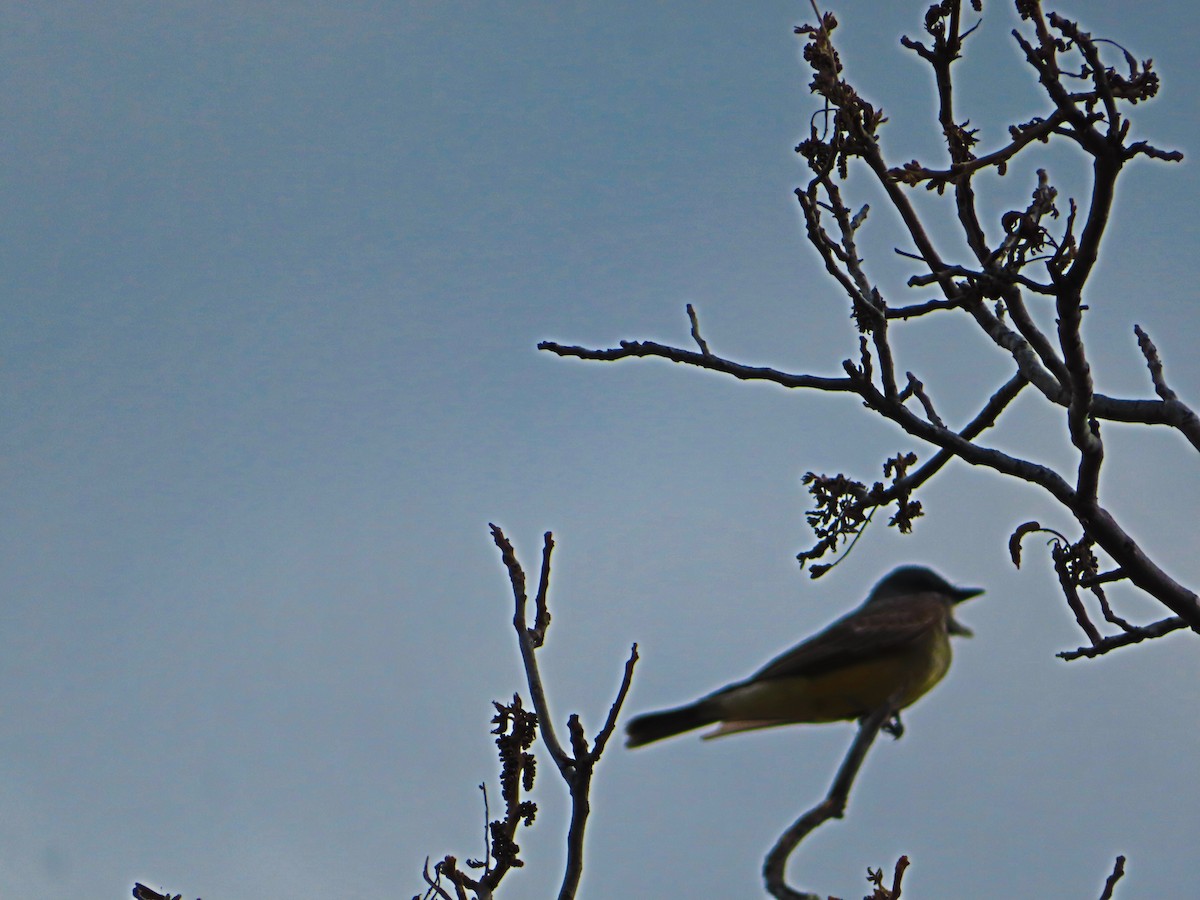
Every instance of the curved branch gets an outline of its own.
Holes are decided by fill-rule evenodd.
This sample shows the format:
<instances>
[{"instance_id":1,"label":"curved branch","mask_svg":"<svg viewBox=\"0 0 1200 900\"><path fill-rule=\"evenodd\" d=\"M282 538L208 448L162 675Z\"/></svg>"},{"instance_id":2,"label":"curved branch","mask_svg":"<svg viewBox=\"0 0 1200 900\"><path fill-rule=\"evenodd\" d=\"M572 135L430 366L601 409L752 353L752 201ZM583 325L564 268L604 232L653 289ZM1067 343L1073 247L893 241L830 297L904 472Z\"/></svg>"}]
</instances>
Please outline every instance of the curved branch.
<instances>
[{"instance_id":1,"label":"curved branch","mask_svg":"<svg viewBox=\"0 0 1200 900\"><path fill-rule=\"evenodd\" d=\"M889 702L860 722L859 732L850 747L825 798L798 818L781 835L764 860L763 875L767 892L781 900L821 900L819 895L796 891L786 883L786 867L788 859L805 837L826 821L843 816L851 789L868 751L882 728L896 716L895 702Z\"/></svg>"}]
</instances>

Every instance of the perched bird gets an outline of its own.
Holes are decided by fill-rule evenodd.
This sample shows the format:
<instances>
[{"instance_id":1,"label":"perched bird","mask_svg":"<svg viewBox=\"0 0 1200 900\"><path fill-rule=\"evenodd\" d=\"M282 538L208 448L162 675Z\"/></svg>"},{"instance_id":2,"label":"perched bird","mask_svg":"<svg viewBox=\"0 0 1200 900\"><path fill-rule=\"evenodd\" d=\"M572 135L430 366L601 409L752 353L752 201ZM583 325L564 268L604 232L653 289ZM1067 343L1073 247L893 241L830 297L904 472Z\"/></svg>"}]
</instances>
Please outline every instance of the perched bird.
<instances>
[{"instance_id":1,"label":"perched bird","mask_svg":"<svg viewBox=\"0 0 1200 900\"><path fill-rule=\"evenodd\" d=\"M951 660L950 634L969 636L973 633L953 618L953 605L982 593L983 589L955 587L930 569L918 566L898 567L880 581L860 607L772 661L748 679L729 685L689 705L634 717L627 725L627 746L636 747L711 724L721 724L705 738L743 731L796 723L817 723L856 719L869 715L894 697L897 710L905 708L929 691L947 673Z\"/></svg>"}]
</instances>

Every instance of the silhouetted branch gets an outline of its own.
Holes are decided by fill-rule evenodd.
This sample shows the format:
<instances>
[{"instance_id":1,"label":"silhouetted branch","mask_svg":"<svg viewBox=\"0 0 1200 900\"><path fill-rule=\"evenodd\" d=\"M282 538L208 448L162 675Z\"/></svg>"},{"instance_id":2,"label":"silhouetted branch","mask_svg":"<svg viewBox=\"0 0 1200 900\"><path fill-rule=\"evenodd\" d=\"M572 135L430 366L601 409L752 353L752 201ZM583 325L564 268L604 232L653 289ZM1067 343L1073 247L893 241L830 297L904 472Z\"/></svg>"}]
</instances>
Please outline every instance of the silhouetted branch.
<instances>
[{"instance_id":1,"label":"silhouetted branch","mask_svg":"<svg viewBox=\"0 0 1200 900\"><path fill-rule=\"evenodd\" d=\"M1157 348L1148 335L1139 325L1135 324L1134 329L1138 344L1145 358L1155 390L1163 402L1163 407L1169 411L1166 423L1180 430L1196 448L1200 450L1200 417L1178 399L1177 395L1167 384Z\"/></svg>"},{"instance_id":2,"label":"silhouetted branch","mask_svg":"<svg viewBox=\"0 0 1200 900\"><path fill-rule=\"evenodd\" d=\"M1157 397L1126 400L1097 393L1083 333L1085 287L1098 259L1124 163L1138 156L1175 162L1182 155L1131 139L1126 107L1155 97L1160 83L1150 61L1139 61L1121 47L1118 67L1104 61L1110 44L1093 38L1070 19L1042 11L1039 0L1020 0L1017 11L1030 28L1013 34L1049 100L1049 111L1010 127L1008 145L977 156L977 135L955 112L952 69L974 27L964 26L961 0L929 6L924 24L928 40L903 39L902 43L932 67L938 98L938 119L950 166L934 169L914 161L900 167L886 165L878 135L887 118L849 83L832 38L837 19L819 11L817 23L796 28L806 39L804 57L814 73L810 87L825 104L797 149L810 167L812 178L797 191L808 240L847 300L859 334L858 361L842 360L846 378L828 378L749 366L712 355L700 337L694 310L688 310L699 353L652 342L622 341L616 349L596 350L544 341L538 347L563 356L604 361L649 356L784 387L854 394L871 410L937 450L926 464L890 485L843 495L840 524L827 522L815 548L799 555L806 565L855 536L872 507L904 498L935 474L953 457L1041 488L1072 514L1082 530L1081 541L1105 553L1130 581L1200 633L1200 598L1157 565L1100 500L1100 485L1105 456L1100 423L1108 421L1173 427L1200 450L1200 418L1167 386L1159 353L1140 326L1136 331ZM1008 355L1016 369L998 401L997 414L1026 383L1063 411L1075 457L1074 470L1056 471L1010 451L982 446L970 427L957 431L943 422L930 399L938 390L912 373L901 391L888 327L917 317L965 313L994 346ZM1066 214L1060 222L1057 190L1041 168L1027 206L1001 214L997 241L988 241L988 224L980 220L972 179L987 169L1004 176L1010 163L1035 143L1069 141L1090 158L1092 179L1086 203L1068 197ZM908 280L911 287L936 287L942 296L911 305L893 305L884 289L872 281L858 250L857 233L868 218L865 204L856 213L843 195L850 166L861 162L883 189L913 249L897 252L920 263L924 271ZM907 192L917 185L953 190L956 218L973 258L967 265L945 260ZM1068 578L1062 582L1065 597L1094 646L1099 637ZM1027 306L1026 291L1033 302L1053 299L1054 331L1043 330ZM1094 591L1106 620L1124 628L1102 591ZM892 524L907 523L912 516L900 515ZM921 413L909 408L910 399L920 403Z\"/></svg>"},{"instance_id":3,"label":"silhouetted branch","mask_svg":"<svg viewBox=\"0 0 1200 900\"><path fill-rule=\"evenodd\" d=\"M1065 651L1055 654L1060 658L1068 661L1080 658L1094 658L1115 649L1137 643L1145 640L1158 638L1177 630L1188 628L1188 623L1178 617L1168 617L1150 625L1137 627L1123 633L1100 639L1096 644L1086 647L1081 647L1073 651Z\"/></svg>"},{"instance_id":4,"label":"silhouetted branch","mask_svg":"<svg viewBox=\"0 0 1200 900\"><path fill-rule=\"evenodd\" d=\"M875 887L875 891L865 900L898 900L901 896L903 875L910 864L909 857L902 855L898 859L894 869L892 883L890 889L883 884L883 869L873 871L868 867L868 879Z\"/></svg>"},{"instance_id":5,"label":"silhouetted branch","mask_svg":"<svg viewBox=\"0 0 1200 900\"><path fill-rule=\"evenodd\" d=\"M786 881L786 867L788 859L805 837L828 820L843 817L846 808L850 791L868 752L881 729L896 717L897 711L894 703L888 703L861 721L858 732L845 757L825 798L801 816L783 832L764 860L763 875L767 892L780 900L821 900L820 895L801 892L790 887Z\"/></svg>"},{"instance_id":6,"label":"silhouetted branch","mask_svg":"<svg viewBox=\"0 0 1200 900\"><path fill-rule=\"evenodd\" d=\"M519 827L532 825L538 806L524 797L533 789L537 762L530 750L539 731L549 754L569 791L571 810L563 878L558 895L559 900L575 898L583 872L585 831L590 808L590 789L595 767L610 739L630 687L638 652L634 643L616 697L598 734L590 747L577 714L567 720L570 753L562 746L551 716L535 650L543 646L551 619L548 601L553 535L545 532L539 580L534 602L534 626L527 621L528 596L526 575L509 540L498 526L489 526L508 574L514 597L514 625L534 711L525 710L520 695L515 693L510 704L495 703L494 731L501 764L500 785L506 813L491 822L485 785L480 785L484 798L486 829L486 850L483 860L466 860L467 868L484 870L477 879L461 869L456 857L448 855L430 869L428 858L422 873L427 889L423 900L490 900L508 871L524 866L515 840ZM453 889L453 896L443 882Z\"/></svg>"},{"instance_id":7,"label":"silhouetted branch","mask_svg":"<svg viewBox=\"0 0 1200 900\"><path fill-rule=\"evenodd\" d=\"M525 576L511 544L498 526L490 525L491 533L509 573L515 601L514 625L525 671L542 737L561 777L568 787L571 800L571 819L567 839L567 856L558 900L575 897L582 876L585 828L590 808L589 793L594 770L615 728L616 721L628 693L637 659L637 645L633 645L617 695L610 708L605 722L590 748L578 717L573 714L567 719L571 753L566 751L557 735L544 688L535 651L543 642L550 617L546 607L553 538L549 531L544 536L541 575L538 590L538 628L530 629L526 623L527 594Z\"/></svg>"},{"instance_id":8,"label":"silhouetted branch","mask_svg":"<svg viewBox=\"0 0 1200 900\"><path fill-rule=\"evenodd\" d=\"M1123 877L1124 873L1125 857L1119 854L1115 861L1113 870L1106 880L1105 885L1100 900L1112 900L1114 889L1118 881Z\"/></svg>"},{"instance_id":9,"label":"silhouetted branch","mask_svg":"<svg viewBox=\"0 0 1200 900\"><path fill-rule=\"evenodd\" d=\"M700 335L698 316L692 304L689 302L686 306L686 310L691 326L691 335L697 344L702 354L706 356L711 355L708 345Z\"/></svg>"},{"instance_id":10,"label":"silhouetted branch","mask_svg":"<svg viewBox=\"0 0 1200 900\"><path fill-rule=\"evenodd\" d=\"M140 883L135 883L132 893L135 900L182 900L182 895L176 893L175 895L159 893Z\"/></svg>"},{"instance_id":11,"label":"silhouetted branch","mask_svg":"<svg viewBox=\"0 0 1200 900\"><path fill-rule=\"evenodd\" d=\"M959 162L944 170L927 169L915 163L900 169L894 169L890 172L895 179L916 186L926 181L934 182L932 186L948 183L969 183L969 177L987 168L1003 169L1006 163L1027 145L1036 141L1043 141L1065 121L1065 117L1061 111L1056 110L1047 118L1034 120L1026 127L1011 126L1010 132L1014 140L1006 146L981 157Z\"/></svg>"},{"instance_id":12,"label":"silhouetted branch","mask_svg":"<svg viewBox=\"0 0 1200 900\"><path fill-rule=\"evenodd\" d=\"M789 388L805 387L837 392L856 392L852 379L792 374L765 367L746 366L709 353L696 352L648 341L620 341L618 347L607 349L591 349L578 346L564 345L551 341L544 341L537 345L538 349L561 356L596 361L613 361L632 358L658 358L720 372L744 380L761 380Z\"/></svg>"}]
</instances>

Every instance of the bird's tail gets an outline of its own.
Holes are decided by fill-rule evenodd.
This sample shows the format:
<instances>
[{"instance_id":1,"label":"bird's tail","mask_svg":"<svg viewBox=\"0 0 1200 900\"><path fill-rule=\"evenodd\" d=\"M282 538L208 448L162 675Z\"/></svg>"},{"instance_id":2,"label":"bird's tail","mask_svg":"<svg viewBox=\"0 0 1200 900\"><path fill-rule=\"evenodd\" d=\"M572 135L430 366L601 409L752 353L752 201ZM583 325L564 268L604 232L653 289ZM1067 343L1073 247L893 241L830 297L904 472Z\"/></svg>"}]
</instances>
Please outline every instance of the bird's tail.
<instances>
[{"instance_id":1,"label":"bird's tail","mask_svg":"<svg viewBox=\"0 0 1200 900\"><path fill-rule=\"evenodd\" d=\"M687 706L641 715L629 721L626 726L627 739L626 746L632 748L637 747L714 723L719 719L709 702L702 700Z\"/></svg>"}]
</instances>

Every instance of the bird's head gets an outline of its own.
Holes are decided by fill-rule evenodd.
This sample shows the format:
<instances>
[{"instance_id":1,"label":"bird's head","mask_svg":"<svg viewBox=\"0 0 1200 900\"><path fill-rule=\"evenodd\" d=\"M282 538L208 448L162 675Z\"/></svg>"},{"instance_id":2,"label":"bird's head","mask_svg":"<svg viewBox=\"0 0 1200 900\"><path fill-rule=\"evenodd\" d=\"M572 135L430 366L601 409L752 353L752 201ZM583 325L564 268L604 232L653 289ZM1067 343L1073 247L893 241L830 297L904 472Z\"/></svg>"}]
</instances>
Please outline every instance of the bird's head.
<instances>
[{"instance_id":1,"label":"bird's head","mask_svg":"<svg viewBox=\"0 0 1200 900\"><path fill-rule=\"evenodd\" d=\"M963 601L983 593L985 589L956 587L934 571L924 566L911 565L895 569L881 580L873 589L867 600L867 604L885 601L893 601L909 595L934 594L942 598L949 608ZM956 620L951 613L948 622L948 633L971 637L973 632Z\"/></svg>"}]
</instances>

